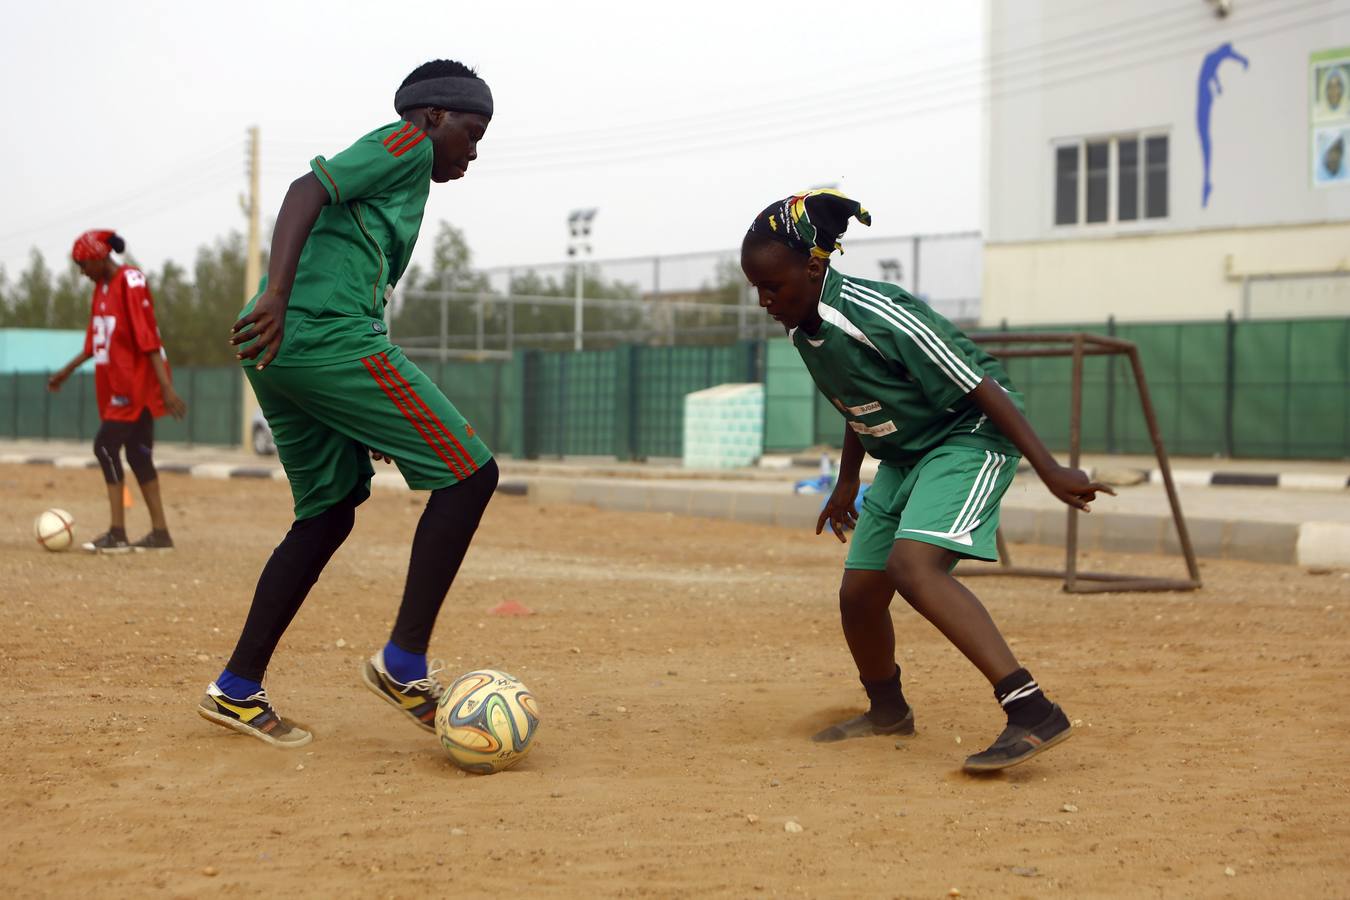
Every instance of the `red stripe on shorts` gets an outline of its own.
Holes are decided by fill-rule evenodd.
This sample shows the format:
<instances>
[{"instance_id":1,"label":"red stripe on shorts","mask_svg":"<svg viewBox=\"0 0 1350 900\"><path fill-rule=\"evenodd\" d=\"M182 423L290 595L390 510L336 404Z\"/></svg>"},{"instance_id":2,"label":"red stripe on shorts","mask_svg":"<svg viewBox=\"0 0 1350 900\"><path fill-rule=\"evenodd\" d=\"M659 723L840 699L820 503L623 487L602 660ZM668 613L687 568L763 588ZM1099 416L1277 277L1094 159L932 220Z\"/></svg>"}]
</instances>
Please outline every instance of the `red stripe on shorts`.
<instances>
[{"instance_id":1,"label":"red stripe on shorts","mask_svg":"<svg viewBox=\"0 0 1350 900\"><path fill-rule=\"evenodd\" d=\"M409 406L405 407L404 403L390 386L382 378L376 366L371 363L373 357L360 360L385 393L431 447L458 479L463 480L467 475L447 454L449 450L436 436L432 427L427 423Z\"/></svg>"},{"instance_id":2,"label":"red stripe on shorts","mask_svg":"<svg viewBox=\"0 0 1350 900\"><path fill-rule=\"evenodd\" d=\"M398 379L404 388L418 404L424 417L439 427L440 433L452 443L467 464L471 471L477 471L478 467L471 456L460 443L397 370L388 360L386 354L380 354L379 358L388 367L394 378Z\"/></svg>"}]
</instances>

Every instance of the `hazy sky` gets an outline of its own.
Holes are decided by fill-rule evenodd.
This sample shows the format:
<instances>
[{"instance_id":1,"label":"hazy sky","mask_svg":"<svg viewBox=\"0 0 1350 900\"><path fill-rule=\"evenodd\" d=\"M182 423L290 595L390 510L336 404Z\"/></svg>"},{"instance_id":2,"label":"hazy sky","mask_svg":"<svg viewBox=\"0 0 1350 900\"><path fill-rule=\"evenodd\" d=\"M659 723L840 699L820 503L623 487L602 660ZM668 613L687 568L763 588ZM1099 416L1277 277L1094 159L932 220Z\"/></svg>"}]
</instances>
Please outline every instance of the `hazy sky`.
<instances>
[{"instance_id":1,"label":"hazy sky","mask_svg":"<svg viewBox=\"0 0 1350 900\"><path fill-rule=\"evenodd\" d=\"M980 0L831 0L827 2L411 2L73 2L28 0L5 5L0 57L6 139L0 143L0 262L13 278L34 246L59 260L86 227L116 227L142 264L155 268L167 257L189 265L197 246L245 224L238 199L245 187L244 136L250 124L262 127L263 221L274 217L286 186L315 154L333 155L368 130L396 119L391 97L408 70L433 57L457 58L476 66L495 94L496 115L468 178L432 188L417 259L427 259L437 219L463 227L480 266L563 259L569 209L597 206L593 251L603 257L726 248L737 244L751 217L768 202L802 187L835 182L875 213L870 236L977 228L981 162L978 66L984 33Z\"/></svg>"}]
</instances>

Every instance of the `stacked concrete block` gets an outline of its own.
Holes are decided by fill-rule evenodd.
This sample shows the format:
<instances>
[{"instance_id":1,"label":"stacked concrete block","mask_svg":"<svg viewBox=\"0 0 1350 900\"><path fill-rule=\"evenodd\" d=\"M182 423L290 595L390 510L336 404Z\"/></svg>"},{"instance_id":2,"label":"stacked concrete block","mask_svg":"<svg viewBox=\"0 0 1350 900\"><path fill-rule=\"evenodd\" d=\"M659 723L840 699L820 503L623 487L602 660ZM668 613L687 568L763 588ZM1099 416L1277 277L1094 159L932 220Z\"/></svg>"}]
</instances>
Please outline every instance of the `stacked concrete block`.
<instances>
[{"instance_id":1,"label":"stacked concrete block","mask_svg":"<svg viewBox=\"0 0 1350 900\"><path fill-rule=\"evenodd\" d=\"M721 385L686 395L684 399L683 440L683 464L686 468L723 469L754 465L763 452L764 428L764 385L757 383Z\"/></svg>"}]
</instances>

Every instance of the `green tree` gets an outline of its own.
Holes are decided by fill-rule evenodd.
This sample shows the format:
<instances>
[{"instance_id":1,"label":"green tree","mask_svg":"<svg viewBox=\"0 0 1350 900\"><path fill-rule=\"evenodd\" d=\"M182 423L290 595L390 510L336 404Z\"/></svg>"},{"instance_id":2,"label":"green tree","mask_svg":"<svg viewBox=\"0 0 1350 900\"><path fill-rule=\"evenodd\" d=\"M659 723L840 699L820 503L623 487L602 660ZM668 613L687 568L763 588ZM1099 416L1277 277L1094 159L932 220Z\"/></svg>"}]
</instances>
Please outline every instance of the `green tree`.
<instances>
[{"instance_id":1,"label":"green tree","mask_svg":"<svg viewBox=\"0 0 1350 900\"><path fill-rule=\"evenodd\" d=\"M457 295L445 304L448 345L459 350L473 348L477 327L478 306L468 295L491 295L491 289L487 277L473 269L471 251L463 231L444 221L440 221L434 239L430 270L416 264L410 267L401 281L399 302L390 312L391 330L399 342L414 348L437 348L440 342L442 301L439 297L417 296L421 292L445 292ZM504 319L498 304L484 304L484 333L495 333Z\"/></svg>"},{"instance_id":2,"label":"green tree","mask_svg":"<svg viewBox=\"0 0 1350 900\"><path fill-rule=\"evenodd\" d=\"M12 289L9 283L8 274L4 267L0 265L0 327L9 327L11 323L11 306L12 300L11 293Z\"/></svg>"},{"instance_id":3,"label":"green tree","mask_svg":"<svg viewBox=\"0 0 1350 900\"><path fill-rule=\"evenodd\" d=\"M532 304L527 299L515 306L514 330L527 345L559 349L570 348L573 344L572 334L575 327L575 311L572 305ZM583 336L586 347L593 349L625 342L624 333L634 334L644 328L643 310L636 307L616 307L583 303ZM562 277L542 276L532 269L511 278L511 294L518 297L542 297L575 298L577 268L575 263ZM641 292L637 284L604 280L598 267L582 265L582 288L584 301L599 299L641 300ZM553 334L553 338L530 338L530 334Z\"/></svg>"},{"instance_id":4,"label":"green tree","mask_svg":"<svg viewBox=\"0 0 1350 900\"><path fill-rule=\"evenodd\" d=\"M57 279L52 296L48 317L48 328L84 330L88 326L92 296L92 284L85 278L73 261L67 261L67 265Z\"/></svg>"},{"instance_id":5,"label":"green tree","mask_svg":"<svg viewBox=\"0 0 1350 900\"><path fill-rule=\"evenodd\" d=\"M31 252L29 265L20 275L14 290L14 301L10 308L13 326L28 328L48 328L48 317L54 293L51 273L40 251L35 248Z\"/></svg>"}]
</instances>

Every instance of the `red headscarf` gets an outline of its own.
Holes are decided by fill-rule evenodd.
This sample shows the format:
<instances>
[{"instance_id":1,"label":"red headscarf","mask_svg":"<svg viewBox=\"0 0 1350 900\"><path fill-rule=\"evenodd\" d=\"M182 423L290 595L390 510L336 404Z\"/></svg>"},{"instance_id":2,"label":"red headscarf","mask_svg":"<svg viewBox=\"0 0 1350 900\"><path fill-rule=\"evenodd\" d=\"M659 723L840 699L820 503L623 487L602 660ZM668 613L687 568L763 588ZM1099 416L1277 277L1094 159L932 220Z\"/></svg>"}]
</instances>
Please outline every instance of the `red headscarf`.
<instances>
[{"instance_id":1,"label":"red headscarf","mask_svg":"<svg viewBox=\"0 0 1350 900\"><path fill-rule=\"evenodd\" d=\"M79 262L102 259L108 257L111 251L109 239L116 234L113 230L88 230L76 239L72 251L72 257L74 261Z\"/></svg>"}]
</instances>

